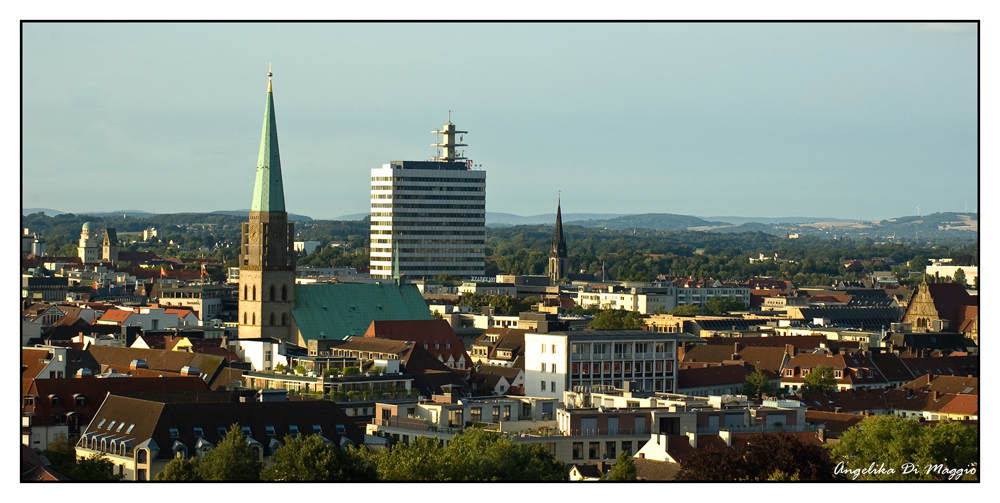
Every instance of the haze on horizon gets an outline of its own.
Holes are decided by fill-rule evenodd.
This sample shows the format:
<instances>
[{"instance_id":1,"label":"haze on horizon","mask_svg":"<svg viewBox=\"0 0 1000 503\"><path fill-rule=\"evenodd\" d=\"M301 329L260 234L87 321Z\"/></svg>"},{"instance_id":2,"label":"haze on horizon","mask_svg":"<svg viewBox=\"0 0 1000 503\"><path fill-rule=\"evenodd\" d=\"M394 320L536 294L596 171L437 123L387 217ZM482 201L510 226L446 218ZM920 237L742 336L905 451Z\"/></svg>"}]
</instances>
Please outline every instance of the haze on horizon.
<instances>
[{"instance_id":1,"label":"haze on horizon","mask_svg":"<svg viewBox=\"0 0 1000 503\"><path fill-rule=\"evenodd\" d=\"M433 134L448 118L465 131L466 155L487 170L487 210L526 216L553 213L560 189L564 213L668 213L699 216L826 217L874 220L934 212L978 210L978 28L975 23L297 23L23 23L22 28L22 206L81 213L129 209L161 213L246 209L250 206L270 62L274 68L274 97L287 211L322 219L368 211L370 170L393 160L424 160L434 155Z\"/></svg>"}]
</instances>

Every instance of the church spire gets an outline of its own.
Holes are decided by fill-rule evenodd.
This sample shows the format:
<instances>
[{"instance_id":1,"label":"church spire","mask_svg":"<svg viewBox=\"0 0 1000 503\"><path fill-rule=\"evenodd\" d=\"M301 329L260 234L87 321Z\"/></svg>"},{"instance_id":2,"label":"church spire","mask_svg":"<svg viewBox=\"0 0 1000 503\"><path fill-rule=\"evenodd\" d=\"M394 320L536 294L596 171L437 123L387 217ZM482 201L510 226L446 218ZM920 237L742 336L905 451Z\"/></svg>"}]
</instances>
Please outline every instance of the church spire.
<instances>
[{"instance_id":1,"label":"church spire","mask_svg":"<svg viewBox=\"0 0 1000 503\"><path fill-rule=\"evenodd\" d=\"M561 195L557 207L557 211L555 227L551 249L551 257L558 258L567 258L567 249L563 234L561 215Z\"/></svg>"},{"instance_id":2,"label":"church spire","mask_svg":"<svg viewBox=\"0 0 1000 503\"><path fill-rule=\"evenodd\" d=\"M272 75L269 65L268 80L268 87L263 125L251 211L272 212L284 212L285 210L275 114L274 110L271 79Z\"/></svg>"}]
</instances>

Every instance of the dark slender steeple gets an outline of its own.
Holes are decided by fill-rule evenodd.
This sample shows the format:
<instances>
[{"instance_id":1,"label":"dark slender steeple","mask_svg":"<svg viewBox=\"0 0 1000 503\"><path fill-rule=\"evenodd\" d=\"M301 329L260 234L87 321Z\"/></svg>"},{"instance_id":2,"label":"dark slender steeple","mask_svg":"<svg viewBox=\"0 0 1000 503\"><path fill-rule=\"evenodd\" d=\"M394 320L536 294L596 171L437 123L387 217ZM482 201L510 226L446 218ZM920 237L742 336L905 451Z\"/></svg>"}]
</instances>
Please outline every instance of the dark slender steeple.
<instances>
[{"instance_id":1,"label":"dark slender steeple","mask_svg":"<svg viewBox=\"0 0 1000 503\"><path fill-rule=\"evenodd\" d=\"M549 262L549 276L551 281L555 282L562 278L566 278L567 248L563 234L561 215L561 195L557 207L557 211L554 235L552 241Z\"/></svg>"}]
</instances>

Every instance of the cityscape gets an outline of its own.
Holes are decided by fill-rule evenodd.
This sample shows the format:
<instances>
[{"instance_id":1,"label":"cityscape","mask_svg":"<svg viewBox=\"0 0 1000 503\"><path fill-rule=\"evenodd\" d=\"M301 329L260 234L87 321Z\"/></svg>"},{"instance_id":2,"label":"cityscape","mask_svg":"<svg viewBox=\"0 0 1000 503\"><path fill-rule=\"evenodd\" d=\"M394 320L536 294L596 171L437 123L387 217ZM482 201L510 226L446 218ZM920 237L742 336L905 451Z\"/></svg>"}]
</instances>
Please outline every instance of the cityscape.
<instances>
[{"instance_id":1,"label":"cityscape","mask_svg":"<svg viewBox=\"0 0 1000 503\"><path fill-rule=\"evenodd\" d=\"M826 101L813 107L832 126L811 131L825 140L786 140L788 152L811 148L826 162L844 162L837 148L868 159L840 172L856 181L850 195L834 193L828 166L802 169L794 195L768 179L799 153L765 159L745 150L747 171L722 162L668 172L667 165L627 168L636 153L575 175L536 147L554 123L524 122L518 140L499 129L514 125L480 105L445 112L415 131L396 132L414 117L394 121L391 146L358 122L350 138L367 164L326 171L314 130L330 96L303 96L308 86L282 74L278 60L238 84L256 90L227 121L254 116L211 139L204 119L192 118L198 140L148 138L159 126L130 124L109 96L80 100L90 84L42 83L65 56L48 54L77 32L106 28L119 34L95 35L96 44L128 33L138 41L126 53L177 29L241 36L242 25L151 25L149 36L131 33L144 25L23 23L25 63L24 131L21 202L21 481L166 482L580 482L979 482L979 260L976 23L812 24L816 42L795 22L695 27L685 24L483 26L483 44L497 35L536 37L539 27L596 37L634 26L636 41L700 31L759 42L803 35L836 70L839 53L821 44L839 29L886 43L871 50L884 56L908 43L932 55L903 62L884 76L899 86L899 71L938 72L941 82L900 87L893 99L853 96L858 113L891 114L915 105L906 96L948 102L941 112L913 113L899 124L941 122L945 135L933 141L911 128L867 139L834 133L842 126ZM865 172L864 165L890 156L901 144L922 152L911 170L948 170L955 182L925 201L923 184L903 185L905 203L884 190L900 176ZM104 126L87 123L64 151L44 147L76 119L57 106L64 98L87 114L107 110ZM86 184L59 167L70 150L105 159L98 184ZM577 129L577 144L546 146L577 160L588 151L598 166L610 160ZM377 28L338 23L301 26L305 39L323 31ZM392 25L417 42L440 25ZM369 103L341 97L346 105L386 112L397 97ZM123 104L155 88L125 88L119 90ZM165 113L164 125L175 128L173 113L150 101L149 113ZM517 168L505 149L523 147L526 162ZM35 172L58 179L50 187L30 181ZM708 189L733 184L746 186L741 195ZM582 83L563 91L572 96L595 91ZM163 149L183 168L164 169ZM717 94L750 92L731 82ZM225 111L241 92L218 98ZM762 122L759 138L779 131ZM351 213L361 196L368 212ZM537 51L558 56L558 43ZM202 80L183 76L185 89ZM54 93L50 104L33 93Z\"/></svg>"}]
</instances>

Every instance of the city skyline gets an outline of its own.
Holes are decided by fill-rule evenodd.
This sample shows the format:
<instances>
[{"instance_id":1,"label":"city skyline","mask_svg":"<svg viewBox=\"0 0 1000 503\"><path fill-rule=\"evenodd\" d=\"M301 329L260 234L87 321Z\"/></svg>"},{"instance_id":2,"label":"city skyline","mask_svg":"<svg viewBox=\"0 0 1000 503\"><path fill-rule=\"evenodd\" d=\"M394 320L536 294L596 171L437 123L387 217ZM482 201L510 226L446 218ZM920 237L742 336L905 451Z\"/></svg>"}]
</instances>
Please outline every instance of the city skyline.
<instances>
[{"instance_id":1,"label":"city skyline","mask_svg":"<svg viewBox=\"0 0 1000 503\"><path fill-rule=\"evenodd\" d=\"M433 132L449 119L467 132L465 155L491 172L486 201L488 211L526 215L552 213L559 189L567 213L668 213L707 216L828 217L873 220L940 211L978 211L978 26L974 23L454 23L56 24L22 24L22 172L47 180L45 185L22 184L22 207L42 207L75 213L132 210L166 213L246 209L253 183L261 102L268 64L273 63L276 117L282 132L282 161L288 212L325 219L368 211L371 170L394 160L425 160L435 155ZM269 35L265 41L253 35L265 26Z\"/></svg>"}]
</instances>

